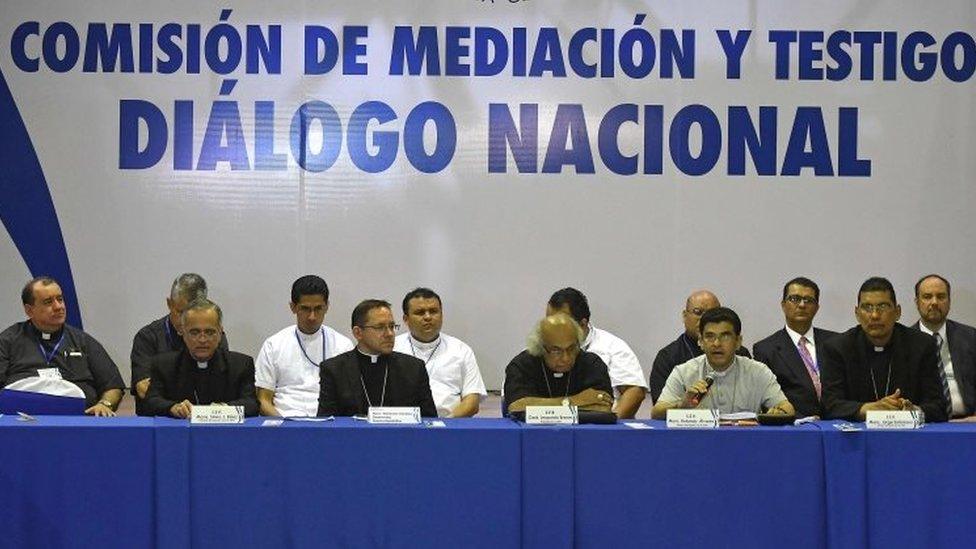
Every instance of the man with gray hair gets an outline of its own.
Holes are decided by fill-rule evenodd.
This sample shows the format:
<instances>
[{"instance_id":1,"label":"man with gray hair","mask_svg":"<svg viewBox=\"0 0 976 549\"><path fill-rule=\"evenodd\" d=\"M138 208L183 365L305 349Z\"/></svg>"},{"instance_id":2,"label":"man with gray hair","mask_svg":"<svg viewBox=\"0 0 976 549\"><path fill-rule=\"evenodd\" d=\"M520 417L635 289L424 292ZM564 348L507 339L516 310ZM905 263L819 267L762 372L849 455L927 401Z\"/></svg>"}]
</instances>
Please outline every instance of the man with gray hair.
<instances>
[{"instance_id":1,"label":"man with gray hair","mask_svg":"<svg viewBox=\"0 0 976 549\"><path fill-rule=\"evenodd\" d=\"M156 355L163 353L183 350L185 346L181 334L181 314L190 302L202 298L207 298L207 284L203 277L195 273L183 273L173 281L170 293L165 302L170 313L165 316L150 323L139 330L134 338L130 355L131 365L131 391L135 398L137 414L142 415L142 406L150 385L150 360ZM221 349L228 350L226 336L222 333L219 345Z\"/></svg>"},{"instance_id":2,"label":"man with gray hair","mask_svg":"<svg viewBox=\"0 0 976 549\"><path fill-rule=\"evenodd\" d=\"M255 394L254 377L254 361L250 356L218 348L222 333L222 312L219 306L205 298L200 298L187 305L180 316L182 338L185 346L182 350L156 355L150 362L152 380L143 407L145 415L169 416L182 419L190 417L194 405L226 404L232 406L242 406L247 417L257 415L258 405Z\"/></svg>"},{"instance_id":3,"label":"man with gray hair","mask_svg":"<svg viewBox=\"0 0 976 549\"><path fill-rule=\"evenodd\" d=\"M595 354L580 350L586 336L579 324L568 314L560 312L543 318L535 327L528 339L527 349L512 359L506 369L504 388L505 400L509 412L522 412L526 406L547 405L559 405L567 400L572 404L609 412L613 403L612 388L606 364Z\"/></svg>"}]
</instances>

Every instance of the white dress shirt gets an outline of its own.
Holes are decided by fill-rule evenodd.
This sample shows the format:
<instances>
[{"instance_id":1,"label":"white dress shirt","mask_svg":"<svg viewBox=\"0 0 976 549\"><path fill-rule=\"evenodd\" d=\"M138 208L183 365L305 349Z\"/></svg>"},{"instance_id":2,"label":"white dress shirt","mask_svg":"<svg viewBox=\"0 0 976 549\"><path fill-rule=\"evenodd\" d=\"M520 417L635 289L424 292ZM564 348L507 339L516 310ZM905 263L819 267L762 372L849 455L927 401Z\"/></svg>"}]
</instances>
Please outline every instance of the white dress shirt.
<instances>
[{"instance_id":1,"label":"white dress shirt","mask_svg":"<svg viewBox=\"0 0 976 549\"><path fill-rule=\"evenodd\" d=\"M274 406L282 417L314 417L318 409L320 370L319 366L324 360L351 350L355 347L350 339L324 324L315 334L305 334L292 325L267 338L260 350L255 362L255 387L274 391Z\"/></svg>"},{"instance_id":2,"label":"white dress shirt","mask_svg":"<svg viewBox=\"0 0 976 549\"><path fill-rule=\"evenodd\" d=\"M426 343L416 340L408 333L398 335L395 340L394 351L411 355L425 362L432 395L440 417L448 417L463 397L472 394L479 394L481 399L488 395L473 351L466 343L454 337L441 332L438 338L431 342Z\"/></svg>"},{"instance_id":3,"label":"white dress shirt","mask_svg":"<svg viewBox=\"0 0 976 549\"><path fill-rule=\"evenodd\" d=\"M618 337L604 330L597 328L591 324L586 338L581 348L585 351L593 353L599 356L607 366L615 396L619 397L616 388L620 386L637 386L648 390L648 385L637 357L628 344Z\"/></svg>"},{"instance_id":4,"label":"white dress shirt","mask_svg":"<svg viewBox=\"0 0 976 549\"><path fill-rule=\"evenodd\" d=\"M949 342L944 323L935 332L926 327L924 323L919 322L919 328L923 332L933 336L937 333L940 335L943 343L941 351L941 357L950 394L952 406L952 417L959 417L965 415L965 408L958 382L955 378L952 366L952 359L949 350Z\"/></svg>"}]
</instances>

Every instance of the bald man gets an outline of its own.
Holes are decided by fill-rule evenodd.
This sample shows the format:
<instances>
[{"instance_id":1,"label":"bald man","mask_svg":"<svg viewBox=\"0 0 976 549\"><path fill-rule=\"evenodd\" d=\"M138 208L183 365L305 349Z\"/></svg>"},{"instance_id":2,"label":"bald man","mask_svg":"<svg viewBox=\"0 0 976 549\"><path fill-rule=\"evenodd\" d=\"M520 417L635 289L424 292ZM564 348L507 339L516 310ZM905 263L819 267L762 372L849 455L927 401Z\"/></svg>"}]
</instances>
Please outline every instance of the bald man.
<instances>
[{"instance_id":1,"label":"bald man","mask_svg":"<svg viewBox=\"0 0 976 549\"><path fill-rule=\"evenodd\" d=\"M650 392L653 401L657 402L663 390L669 376L676 366L699 356L703 353L699 343L699 322L701 317L706 311L720 307L721 303L716 295L708 290L703 289L694 292L687 298L685 308L681 313L685 329L676 339L658 352L653 363L649 379ZM745 347L740 346L736 353L741 356L752 357Z\"/></svg>"},{"instance_id":2,"label":"bald man","mask_svg":"<svg viewBox=\"0 0 976 549\"><path fill-rule=\"evenodd\" d=\"M575 405L584 406L588 409L609 412L613 403L612 388L606 364L597 355L580 350L586 336L579 324L568 314L560 312L546 317L536 324L527 341L527 349L512 359L507 367L504 386L506 403L510 412L521 412L527 406L563 404L566 400Z\"/></svg>"}]
</instances>

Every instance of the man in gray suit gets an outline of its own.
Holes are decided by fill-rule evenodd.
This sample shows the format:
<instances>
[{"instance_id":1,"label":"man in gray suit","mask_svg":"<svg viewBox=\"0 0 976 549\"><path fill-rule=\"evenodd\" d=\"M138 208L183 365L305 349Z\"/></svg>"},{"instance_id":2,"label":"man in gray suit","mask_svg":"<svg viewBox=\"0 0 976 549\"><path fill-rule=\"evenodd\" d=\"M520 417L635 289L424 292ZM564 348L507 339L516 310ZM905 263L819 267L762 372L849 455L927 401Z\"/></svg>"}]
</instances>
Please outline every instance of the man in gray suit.
<instances>
[{"instance_id":1,"label":"man in gray suit","mask_svg":"<svg viewBox=\"0 0 976 549\"><path fill-rule=\"evenodd\" d=\"M947 319L951 303L951 286L948 280L937 274L930 274L919 279L915 286L915 302L920 318L912 327L935 337L939 348L940 380L943 386L943 391L951 404L950 418L972 416L976 410L976 328Z\"/></svg>"}]
</instances>

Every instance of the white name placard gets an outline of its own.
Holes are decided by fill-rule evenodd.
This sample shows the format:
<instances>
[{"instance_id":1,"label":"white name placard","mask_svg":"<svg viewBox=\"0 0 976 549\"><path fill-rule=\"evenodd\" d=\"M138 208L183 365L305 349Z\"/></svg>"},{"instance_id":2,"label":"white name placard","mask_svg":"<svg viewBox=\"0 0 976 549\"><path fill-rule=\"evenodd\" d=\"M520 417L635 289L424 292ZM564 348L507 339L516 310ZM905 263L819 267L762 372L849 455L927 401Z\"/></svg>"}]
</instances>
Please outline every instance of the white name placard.
<instances>
[{"instance_id":1,"label":"white name placard","mask_svg":"<svg viewBox=\"0 0 976 549\"><path fill-rule=\"evenodd\" d=\"M667 428L684 429L710 429L719 427L719 416L714 410L708 409L667 409L666 424Z\"/></svg>"},{"instance_id":2,"label":"white name placard","mask_svg":"<svg viewBox=\"0 0 976 549\"><path fill-rule=\"evenodd\" d=\"M525 411L525 420L527 424L546 425L572 425L578 423L578 411L575 406L567 405L559 406L526 406Z\"/></svg>"},{"instance_id":3,"label":"white name placard","mask_svg":"<svg viewBox=\"0 0 976 549\"><path fill-rule=\"evenodd\" d=\"M367 421L371 424L421 424L421 413L419 407L369 407Z\"/></svg>"},{"instance_id":4,"label":"white name placard","mask_svg":"<svg viewBox=\"0 0 976 549\"><path fill-rule=\"evenodd\" d=\"M244 406L214 405L192 405L190 420L191 424L240 424L244 422Z\"/></svg>"},{"instance_id":5,"label":"white name placard","mask_svg":"<svg viewBox=\"0 0 976 549\"><path fill-rule=\"evenodd\" d=\"M921 412L917 410L901 410L897 411L866 411L866 427L869 429L916 429L921 427L924 423L924 418Z\"/></svg>"}]
</instances>

